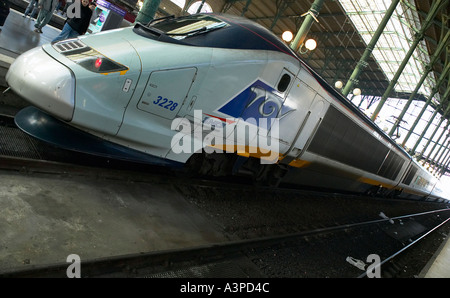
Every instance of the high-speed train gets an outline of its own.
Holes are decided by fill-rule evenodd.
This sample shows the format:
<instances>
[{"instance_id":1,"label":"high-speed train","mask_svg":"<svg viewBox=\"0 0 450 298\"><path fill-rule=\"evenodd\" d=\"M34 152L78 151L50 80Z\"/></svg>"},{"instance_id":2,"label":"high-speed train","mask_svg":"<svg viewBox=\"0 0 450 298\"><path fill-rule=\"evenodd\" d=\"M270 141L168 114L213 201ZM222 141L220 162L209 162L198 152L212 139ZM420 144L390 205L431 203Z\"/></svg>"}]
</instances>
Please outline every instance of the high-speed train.
<instances>
[{"instance_id":1,"label":"high-speed train","mask_svg":"<svg viewBox=\"0 0 450 298\"><path fill-rule=\"evenodd\" d=\"M65 148L115 158L160 165L186 168L204 175L251 175L255 181L274 186L284 184L396 196L409 199L446 200L437 179L420 165L356 107L326 82L305 63L282 41L267 29L245 18L216 14L196 14L177 18L168 17L129 27L85 35L32 49L19 56L10 67L6 77L9 88L32 104L15 115L17 127L35 137Z\"/></svg>"}]
</instances>

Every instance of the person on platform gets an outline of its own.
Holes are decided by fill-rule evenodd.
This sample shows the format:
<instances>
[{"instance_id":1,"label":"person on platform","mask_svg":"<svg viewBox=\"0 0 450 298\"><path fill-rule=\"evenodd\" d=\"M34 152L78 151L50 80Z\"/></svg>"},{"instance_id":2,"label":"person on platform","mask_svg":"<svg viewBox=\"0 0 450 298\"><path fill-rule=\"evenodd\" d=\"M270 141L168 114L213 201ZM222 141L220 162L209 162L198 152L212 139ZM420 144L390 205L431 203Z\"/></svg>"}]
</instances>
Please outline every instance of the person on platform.
<instances>
[{"instance_id":1,"label":"person on platform","mask_svg":"<svg viewBox=\"0 0 450 298\"><path fill-rule=\"evenodd\" d=\"M96 6L89 0L81 0L81 12L79 18L75 17L66 19L65 24L60 34L56 38L52 40L52 43L65 39L72 38L85 34L88 28L92 14L92 13Z\"/></svg>"},{"instance_id":2,"label":"person on platform","mask_svg":"<svg viewBox=\"0 0 450 298\"><path fill-rule=\"evenodd\" d=\"M58 3L56 9L57 14L59 11L61 15L62 15L64 7L65 7L66 3L66 1L64 0L58 0Z\"/></svg>"},{"instance_id":3,"label":"person on platform","mask_svg":"<svg viewBox=\"0 0 450 298\"><path fill-rule=\"evenodd\" d=\"M0 0L0 33L2 30L2 28L6 20L6 19L10 12L10 5L9 0Z\"/></svg>"},{"instance_id":4,"label":"person on platform","mask_svg":"<svg viewBox=\"0 0 450 298\"><path fill-rule=\"evenodd\" d=\"M52 17L56 7L59 1L57 0L39 0L38 5L39 9L40 9L35 25L34 25L36 29L33 31L38 33L42 33L42 28L46 25L48 24Z\"/></svg>"},{"instance_id":5,"label":"person on platform","mask_svg":"<svg viewBox=\"0 0 450 298\"><path fill-rule=\"evenodd\" d=\"M31 18L35 18L37 14L38 10L38 0L31 0L26 8L26 9L24 13L23 17L27 17L28 16Z\"/></svg>"}]
</instances>

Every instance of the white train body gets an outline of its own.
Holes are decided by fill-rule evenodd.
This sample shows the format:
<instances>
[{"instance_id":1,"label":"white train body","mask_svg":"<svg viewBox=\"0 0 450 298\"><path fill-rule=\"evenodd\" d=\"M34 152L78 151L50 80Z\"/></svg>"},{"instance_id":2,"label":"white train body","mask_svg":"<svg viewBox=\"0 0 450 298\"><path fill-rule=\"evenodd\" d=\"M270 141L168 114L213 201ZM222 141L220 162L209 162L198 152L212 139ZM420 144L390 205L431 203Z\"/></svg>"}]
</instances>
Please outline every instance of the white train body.
<instances>
[{"instance_id":1,"label":"white train body","mask_svg":"<svg viewBox=\"0 0 450 298\"><path fill-rule=\"evenodd\" d=\"M54 117L62 120L61 125L74 127L85 133L96 136L98 140L119 145L113 149L137 160L144 155L152 157L151 161L157 163L192 164L203 173L214 175L247 170L260 179L272 184L284 183L360 192L366 192L377 188L409 198L445 199L439 189L438 180L419 165L355 107L328 85L293 53L282 41L260 26L243 19L226 16L201 14L178 19L169 19L147 26L140 25L89 35L36 48L19 56L9 69L6 79L12 89L42 111L28 110L17 117L16 121L22 129L37 137L70 149L100 153L88 148L91 141L83 141L82 148L75 148L74 142L55 137L56 133L41 128ZM212 154L194 153L200 148L197 144L216 151ZM255 133L239 135L238 131L242 125ZM46 121L30 123L33 118L45 117Z\"/></svg>"}]
</instances>

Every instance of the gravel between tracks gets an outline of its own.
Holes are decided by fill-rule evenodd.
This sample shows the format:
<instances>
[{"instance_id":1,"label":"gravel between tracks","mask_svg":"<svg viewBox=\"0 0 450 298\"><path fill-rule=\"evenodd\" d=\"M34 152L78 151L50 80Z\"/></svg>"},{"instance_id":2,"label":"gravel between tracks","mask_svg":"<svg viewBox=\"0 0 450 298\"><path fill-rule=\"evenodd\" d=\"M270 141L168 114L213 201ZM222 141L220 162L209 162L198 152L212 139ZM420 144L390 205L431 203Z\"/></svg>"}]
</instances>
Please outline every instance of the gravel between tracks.
<instances>
[{"instance_id":1,"label":"gravel between tracks","mask_svg":"<svg viewBox=\"0 0 450 298\"><path fill-rule=\"evenodd\" d=\"M230 240L250 239L256 237L266 237L346 224L381 219L380 211L389 217L393 217L445 208L449 205L441 203L398 200L337 194L325 194L307 191L284 191L231 189L226 187L206 188L190 185L179 185L177 187L187 200L196 206L220 228ZM365 261L365 257L372 253L377 253L383 258L389 257L390 249L400 249L407 244L394 240L384 232L376 231L372 228L368 228L357 234L347 233L309 237L284 246L268 248L266 251L248 252L249 258L269 277L358 277L362 272L345 261L347 255ZM442 228L431 234L395 259L382 274L383 277L418 277L423 269L449 233L450 225L446 224Z\"/></svg>"}]
</instances>

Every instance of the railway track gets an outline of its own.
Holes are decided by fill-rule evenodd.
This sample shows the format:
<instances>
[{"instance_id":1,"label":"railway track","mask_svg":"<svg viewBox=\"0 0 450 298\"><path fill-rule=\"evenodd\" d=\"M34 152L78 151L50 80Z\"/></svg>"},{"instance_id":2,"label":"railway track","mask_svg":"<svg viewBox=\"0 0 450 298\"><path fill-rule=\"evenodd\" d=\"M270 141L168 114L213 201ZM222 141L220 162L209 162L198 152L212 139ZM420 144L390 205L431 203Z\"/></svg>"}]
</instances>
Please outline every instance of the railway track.
<instances>
[{"instance_id":1,"label":"railway track","mask_svg":"<svg viewBox=\"0 0 450 298\"><path fill-rule=\"evenodd\" d=\"M371 276L382 277L384 268L397 257L446 223L450 220L450 209L443 209L424 213L403 215L393 218L383 218L370 221L323 228L286 235L230 242L198 247L123 256L94 260L79 260L79 277L123 277L156 278L160 277L179 278L254 278L275 277L309 277L306 271L311 268L302 265L302 261L308 260L313 261L318 257L310 254L311 250L318 251L329 250L333 246L333 254L323 255L329 265L327 269L330 277L362 277ZM0 273L0 277L66 277L75 272L70 266L74 264L70 262L11 272ZM365 245L356 245L358 249L353 256L346 255L344 250L350 250L349 245L355 246L355 243L347 243L351 239L355 239L359 242L365 242ZM366 257L373 254L379 257L379 263L366 263ZM371 245L384 238L382 250ZM280 272L275 273L281 268L290 275L284 276ZM294 258L285 259L294 254ZM366 271L369 267L373 272Z\"/></svg>"}]
</instances>

